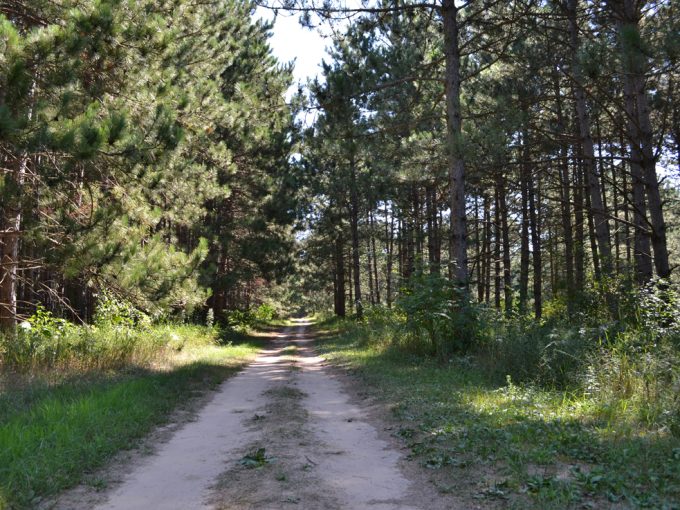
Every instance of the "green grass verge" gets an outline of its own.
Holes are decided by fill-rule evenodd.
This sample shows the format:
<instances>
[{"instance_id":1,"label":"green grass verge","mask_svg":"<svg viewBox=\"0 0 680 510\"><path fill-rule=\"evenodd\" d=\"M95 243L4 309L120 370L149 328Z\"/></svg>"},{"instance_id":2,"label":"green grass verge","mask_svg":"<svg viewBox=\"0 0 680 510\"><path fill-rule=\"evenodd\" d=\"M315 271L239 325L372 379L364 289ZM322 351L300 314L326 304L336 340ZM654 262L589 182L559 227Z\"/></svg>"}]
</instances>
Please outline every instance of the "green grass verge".
<instances>
[{"instance_id":1,"label":"green grass verge","mask_svg":"<svg viewBox=\"0 0 680 510\"><path fill-rule=\"evenodd\" d=\"M646 431L616 418L627 414L613 411L589 399L587 395L535 388L492 384L470 361L458 360L445 366L429 360L409 355L386 346L366 345L358 327L338 333L336 324L324 333L320 326L319 350L331 363L353 369L362 379L362 388L391 405L397 425L396 435L401 437L411 449L411 456L425 467L434 470L440 490L465 494L484 507L519 508L680 508L680 440L664 430Z\"/></svg>"},{"instance_id":2,"label":"green grass verge","mask_svg":"<svg viewBox=\"0 0 680 510\"><path fill-rule=\"evenodd\" d=\"M164 355L162 366L128 368L122 371L90 374L66 374L58 382L41 377L7 389L0 396L0 508L29 508L35 506L41 499L82 482L87 475L102 465L117 451L132 447L155 427L167 421L175 408L206 389L214 387L252 359L262 343L253 338L237 345L219 346L201 339L192 339L185 329L186 344L172 356Z\"/></svg>"}]
</instances>

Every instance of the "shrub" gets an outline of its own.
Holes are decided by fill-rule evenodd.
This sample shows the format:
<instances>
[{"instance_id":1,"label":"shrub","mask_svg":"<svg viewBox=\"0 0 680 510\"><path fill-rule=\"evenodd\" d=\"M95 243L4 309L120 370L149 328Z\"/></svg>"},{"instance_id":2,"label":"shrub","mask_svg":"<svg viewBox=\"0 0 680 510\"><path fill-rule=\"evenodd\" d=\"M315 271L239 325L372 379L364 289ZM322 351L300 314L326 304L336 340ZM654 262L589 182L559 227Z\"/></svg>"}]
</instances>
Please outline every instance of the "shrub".
<instances>
[{"instance_id":1,"label":"shrub","mask_svg":"<svg viewBox=\"0 0 680 510\"><path fill-rule=\"evenodd\" d=\"M231 310L226 312L226 324L227 328L240 333L244 333L258 322L265 323L274 319L277 315L274 307L268 304L262 304L257 307L253 307L243 310Z\"/></svg>"},{"instance_id":2,"label":"shrub","mask_svg":"<svg viewBox=\"0 0 680 510\"><path fill-rule=\"evenodd\" d=\"M256 308L253 313L254 319L259 322L267 322L271 321L275 318L276 314L274 307L269 304L263 303Z\"/></svg>"},{"instance_id":3,"label":"shrub","mask_svg":"<svg viewBox=\"0 0 680 510\"><path fill-rule=\"evenodd\" d=\"M233 310L226 312L227 322L228 328L238 332L245 332L254 324L255 320L254 313L250 310Z\"/></svg>"},{"instance_id":4,"label":"shrub","mask_svg":"<svg viewBox=\"0 0 680 510\"><path fill-rule=\"evenodd\" d=\"M64 352L71 349L74 343L74 338L77 334L77 328L68 321L56 317L40 305L34 315L19 325L16 337L3 339L3 356L5 364L14 368L33 366L37 360L52 365L57 363L63 357Z\"/></svg>"},{"instance_id":5,"label":"shrub","mask_svg":"<svg viewBox=\"0 0 680 510\"><path fill-rule=\"evenodd\" d=\"M427 351L441 360L447 360L451 355L465 353L483 337L483 330L480 326L479 318L481 307L470 302L464 291L439 274L417 274L407 281L397 304L406 316L406 327L412 343L419 344L425 343Z\"/></svg>"},{"instance_id":6,"label":"shrub","mask_svg":"<svg viewBox=\"0 0 680 510\"><path fill-rule=\"evenodd\" d=\"M103 291L98 300L97 307L94 317L94 323L99 326L125 327L144 326L148 326L151 322L150 318L148 315L134 307L131 303L121 298L115 296L107 291Z\"/></svg>"},{"instance_id":7,"label":"shrub","mask_svg":"<svg viewBox=\"0 0 680 510\"><path fill-rule=\"evenodd\" d=\"M214 312L213 308L209 308L206 314L206 318L205 321L206 327L211 328L213 327L215 323L215 319Z\"/></svg>"},{"instance_id":8,"label":"shrub","mask_svg":"<svg viewBox=\"0 0 680 510\"><path fill-rule=\"evenodd\" d=\"M661 337L680 337L680 287L664 280L658 280L649 283L638 291L638 310L636 314L642 329L651 335L650 339L655 342Z\"/></svg>"}]
</instances>

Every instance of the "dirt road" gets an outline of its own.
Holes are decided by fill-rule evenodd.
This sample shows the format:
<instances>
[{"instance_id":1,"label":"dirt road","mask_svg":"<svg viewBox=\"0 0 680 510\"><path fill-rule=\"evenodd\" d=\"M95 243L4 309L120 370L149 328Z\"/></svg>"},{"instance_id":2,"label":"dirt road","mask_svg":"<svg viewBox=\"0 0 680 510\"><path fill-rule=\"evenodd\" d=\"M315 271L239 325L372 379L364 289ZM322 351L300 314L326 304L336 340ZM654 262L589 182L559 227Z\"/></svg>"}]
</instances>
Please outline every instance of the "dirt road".
<instances>
[{"instance_id":1,"label":"dirt road","mask_svg":"<svg viewBox=\"0 0 680 510\"><path fill-rule=\"evenodd\" d=\"M87 506L103 510L139 510L212 508L223 509L363 509L392 510L453 508L452 500L446 500L423 480L405 475L403 455L388 439L381 423L366 418L366 410L354 403L339 376L332 373L312 350L313 339L306 332L306 325L302 323L278 334L269 348L263 351L254 363L224 383L195 419L176 431L168 441L159 445L154 454L139 461L110 492L97 498L100 504Z\"/></svg>"}]
</instances>

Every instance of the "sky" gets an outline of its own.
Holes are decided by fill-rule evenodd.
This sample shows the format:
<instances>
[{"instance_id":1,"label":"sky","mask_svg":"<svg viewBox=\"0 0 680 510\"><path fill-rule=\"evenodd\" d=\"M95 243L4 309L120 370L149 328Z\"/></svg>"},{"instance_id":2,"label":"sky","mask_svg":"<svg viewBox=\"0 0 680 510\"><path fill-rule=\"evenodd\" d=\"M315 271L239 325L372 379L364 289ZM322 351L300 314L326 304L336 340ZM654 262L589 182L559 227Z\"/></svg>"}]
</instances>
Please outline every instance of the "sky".
<instances>
[{"instance_id":1,"label":"sky","mask_svg":"<svg viewBox=\"0 0 680 510\"><path fill-rule=\"evenodd\" d=\"M323 58L327 56L325 48L330 42L315 30L311 30L300 25L298 15L291 15L280 11L276 19L270 44L274 54L281 62L295 61L294 81L304 83L307 79L317 76L321 71L320 65ZM271 20L273 16L272 10L258 8L255 15L263 19ZM296 84L293 88L297 88Z\"/></svg>"}]
</instances>

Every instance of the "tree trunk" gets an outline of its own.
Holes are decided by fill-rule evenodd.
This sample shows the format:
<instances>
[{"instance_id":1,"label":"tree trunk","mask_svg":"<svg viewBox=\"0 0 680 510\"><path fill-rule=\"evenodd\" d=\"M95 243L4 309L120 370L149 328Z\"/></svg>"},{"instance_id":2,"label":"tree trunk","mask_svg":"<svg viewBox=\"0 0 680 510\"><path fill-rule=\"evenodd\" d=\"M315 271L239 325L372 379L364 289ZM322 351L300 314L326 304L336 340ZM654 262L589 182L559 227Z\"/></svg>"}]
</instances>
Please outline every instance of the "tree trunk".
<instances>
[{"instance_id":1,"label":"tree trunk","mask_svg":"<svg viewBox=\"0 0 680 510\"><path fill-rule=\"evenodd\" d=\"M583 181L579 161L575 157L573 161L574 170L573 174L574 204L574 280L576 289L579 293L583 291L585 280L585 264L584 260L585 252L584 219L584 210Z\"/></svg>"},{"instance_id":2,"label":"tree trunk","mask_svg":"<svg viewBox=\"0 0 680 510\"><path fill-rule=\"evenodd\" d=\"M344 241L341 234L336 237L335 246L336 282L335 293L335 314L340 317L346 317L346 300L345 277Z\"/></svg>"},{"instance_id":3,"label":"tree trunk","mask_svg":"<svg viewBox=\"0 0 680 510\"><path fill-rule=\"evenodd\" d=\"M632 194L629 189L626 166L627 155L623 132L620 132L620 139L621 173L622 177L623 195L623 210L625 226L624 227L624 236L626 247L626 268L630 269L632 262L632 256L630 226L630 205L632 201Z\"/></svg>"},{"instance_id":4,"label":"tree trunk","mask_svg":"<svg viewBox=\"0 0 680 510\"><path fill-rule=\"evenodd\" d=\"M474 209L475 219L475 252L477 263L477 292L478 302L482 302L483 294L484 264L482 246L482 225L483 221L479 213L479 201L478 196L475 196L475 205Z\"/></svg>"},{"instance_id":5,"label":"tree trunk","mask_svg":"<svg viewBox=\"0 0 680 510\"><path fill-rule=\"evenodd\" d=\"M527 135L525 131L522 137L521 170L520 182L521 190L521 207L522 211L521 234L520 259L519 294L519 309L521 313L526 313L527 308L528 294L529 266L530 261L529 242L529 181L531 177L529 174L529 164L528 159L529 155L527 145Z\"/></svg>"},{"instance_id":6,"label":"tree trunk","mask_svg":"<svg viewBox=\"0 0 680 510\"><path fill-rule=\"evenodd\" d=\"M578 0L567 0L567 15L569 19L569 28L573 59L572 60L572 70L574 82L573 90L577 116L579 137L582 150L582 160L590 205L589 215L592 219L602 269L602 273L607 275L611 274L611 259L610 230L602 199L602 194L596 168L594 150L589 117L578 59L580 44L578 32L577 16Z\"/></svg>"},{"instance_id":7,"label":"tree trunk","mask_svg":"<svg viewBox=\"0 0 680 510\"><path fill-rule=\"evenodd\" d=\"M497 309L501 309L501 284L502 280L501 273L501 246L502 242L501 237L499 196L497 187L494 194L494 267L495 271L494 278L494 288L495 306Z\"/></svg>"},{"instance_id":8,"label":"tree trunk","mask_svg":"<svg viewBox=\"0 0 680 510\"><path fill-rule=\"evenodd\" d=\"M648 59L641 47L639 24L644 3L636 0L622 0L610 3L617 19L619 39L624 65L622 75L629 129L628 134L631 147L631 157L640 166L639 174L644 184L650 218L651 234L651 243L654 250L654 264L659 277L668 278L670 274L665 223L663 215L663 207L660 195L653 144L653 133L650 117L650 112L645 85ZM648 273L644 264L639 277L646 277ZM635 176L633 182L635 192Z\"/></svg>"},{"instance_id":9,"label":"tree trunk","mask_svg":"<svg viewBox=\"0 0 680 510\"><path fill-rule=\"evenodd\" d=\"M513 307L513 295L512 284L511 261L508 219L508 209L506 195L506 179L502 175L497 184L500 210L501 230L503 249L503 265L504 287L504 298L505 312L508 316L512 313Z\"/></svg>"},{"instance_id":10,"label":"tree trunk","mask_svg":"<svg viewBox=\"0 0 680 510\"><path fill-rule=\"evenodd\" d=\"M483 302L490 303L491 273L491 239L492 233L491 224L490 199L488 195L484 195L484 235L483 256L485 269L484 272L484 280L483 287L484 295Z\"/></svg>"},{"instance_id":11,"label":"tree trunk","mask_svg":"<svg viewBox=\"0 0 680 510\"><path fill-rule=\"evenodd\" d=\"M437 238L436 229L437 225L436 208L436 199L434 185L431 184L426 187L426 206L427 228L428 236L427 234L428 255L429 271L434 274L439 274L439 267L436 254L437 246Z\"/></svg>"},{"instance_id":12,"label":"tree trunk","mask_svg":"<svg viewBox=\"0 0 680 510\"><path fill-rule=\"evenodd\" d=\"M619 201L619 185L614 156L615 152L614 143L610 141L609 146L609 164L611 173L612 189L612 197L613 215L616 220L614 224L615 228L614 237L615 252L614 254L615 270L618 276L620 275L622 270L621 265L620 250L621 234Z\"/></svg>"},{"instance_id":13,"label":"tree trunk","mask_svg":"<svg viewBox=\"0 0 680 510\"><path fill-rule=\"evenodd\" d=\"M596 236L595 230L594 219L592 214L587 214L588 235L590 243L591 253L594 272L595 280L599 281L601 277L600 260ZM585 211L588 213L591 211L591 205L589 189L589 183L590 177L588 172L584 169L581 158L580 171L585 182L584 191ZM580 151L579 153L580 157L582 154Z\"/></svg>"},{"instance_id":14,"label":"tree trunk","mask_svg":"<svg viewBox=\"0 0 680 510\"><path fill-rule=\"evenodd\" d=\"M447 145L448 155L450 198L450 219L451 225L449 254L450 272L451 276L458 285L467 287L468 283L465 184L465 166L463 157L462 144L460 93L461 80L460 71L460 53L458 37L459 30L455 0L443 0L441 10L443 21L445 56L445 84L447 127Z\"/></svg>"},{"instance_id":15,"label":"tree trunk","mask_svg":"<svg viewBox=\"0 0 680 510\"><path fill-rule=\"evenodd\" d=\"M537 194L534 188L533 180L531 177L528 181L529 209L529 214L531 234L532 255L533 265L533 278L534 310L536 320L540 319L542 315L542 270L541 247L538 208L541 204L537 199Z\"/></svg>"},{"instance_id":16,"label":"tree trunk","mask_svg":"<svg viewBox=\"0 0 680 510\"><path fill-rule=\"evenodd\" d=\"M353 281L353 265L352 258L350 250L349 257L346 257L348 260L347 270L348 274L348 282L350 282L349 287L349 301L350 305L353 310L355 305L354 296L354 287L352 283Z\"/></svg>"},{"instance_id":17,"label":"tree trunk","mask_svg":"<svg viewBox=\"0 0 680 510\"><path fill-rule=\"evenodd\" d=\"M571 193L569 173L568 146L561 142L558 174L560 183L561 216L561 220L564 238L566 283L567 305L569 311L573 311L574 297L574 254L573 237L571 213ZM559 75L556 71L554 74L554 84L556 99L557 121L557 129L558 133L564 132L566 123L563 116L562 101L559 82Z\"/></svg>"},{"instance_id":18,"label":"tree trunk","mask_svg":"<svg viewBox=\"0 0 680 510\"><path fill-rule=\"evenodd\" d=\"M353 161L351 164L351 179L350 202L350 221L352 241L352 256L353 268L352 268L354 284L354 294L355 312L359 320L363 315L361 288L359 230L358 232L359 215L359 203L356 178L356 169Z\"/></svg>"},{"instance_id":19,"label":"tree trunk","mask_svg":"<svg viewBox=\"0 0 680 510\"><path fill-rule=\"evenodd\" d=\"M628 135L630 142L630 157L629 162L631 177L632 203L633 211L634 237L633 257L635 262L636 281L642 285L652 279L653 273L650 242L646 212L645 190L642 163L642 155L639 144L635 141L639 139L637 123L635 119L635 99L631 80L624 79L624 89L626 112L628 116Z\"/></svg>"},{"instance_id":20,"label":"tree trunk","mask_svg":"<svg viewBox=\"0 0 680 510\"><path fill-rule=\"evenodd\" d=\"M378 276L378 265L377 260L376 241L376 237L375 220L374 215L371 210L369 213L369 220L371 229L371 233L370 237L373 262L373 267L375 287L375 291L376 303L379 304L381 303L380 289L380 284Z\"/></svg>"},{"instance_id":21,"label":"tree trunk","mask_svg":"<svg viewBox=\"0 0 680 510\"><path fill-rule=\"evenodd\" d=\"M366 268L368 277L369 291L369 301L371 305L375 304L374 292L373 269L373 265L371 245L371 238L372 234L370 218L370 210L366 218L369 229L368 235L366 238Z\"/></svg>"},{"instance_id":22,"label":"tree trunk","mask_svg":"<svg viewBox=\"0 0 680 510\"><path fill-rule=\"evenodd\" d=\"M385 218L386 240L387 257L386 266L386 298L387 306L391 308L392 302L392 278L393 258L394 236L394 211L392 211L392 215L388 214L388 209L387 202L385 202ZM388 228L388 216L389 218L389 231Z\"/></svg>"},{"instance_id":23,"label":"tree trunk","mask_svg":"<svg viewBox=\"0 0 680 510\"><path fill-rule=\"evenodd\" d=\"M0 224L0 241L2 257L0 259L0 330L12 335L16 333L17 313L17 296L20 240L22 221L22 195L28 164L28 155L23 151L15 155L15 161L9 159L8 163L12 171L6 174L5 188L15 188L16 196L11 198L4 206L4 214ZM29 92L27 120L31 121L33 114L33 104L36 85L34 81ZM0 105L4 104L4 95L0 100Z\"/></svg>"},{"instance_id":24,"label":"tree trunk","mask_svg":"<svg viewBox=\"0 0 680 510\"><path fill-rule=\"evenodd\" d=\"M414 260L415 262L414 267L419 273L422 272L423 258L424 233L422 217L422 206L419 187L414 183L412 190L412 197L414 216L414 247L415 253Z\"/></svg>"}]
</instances>

